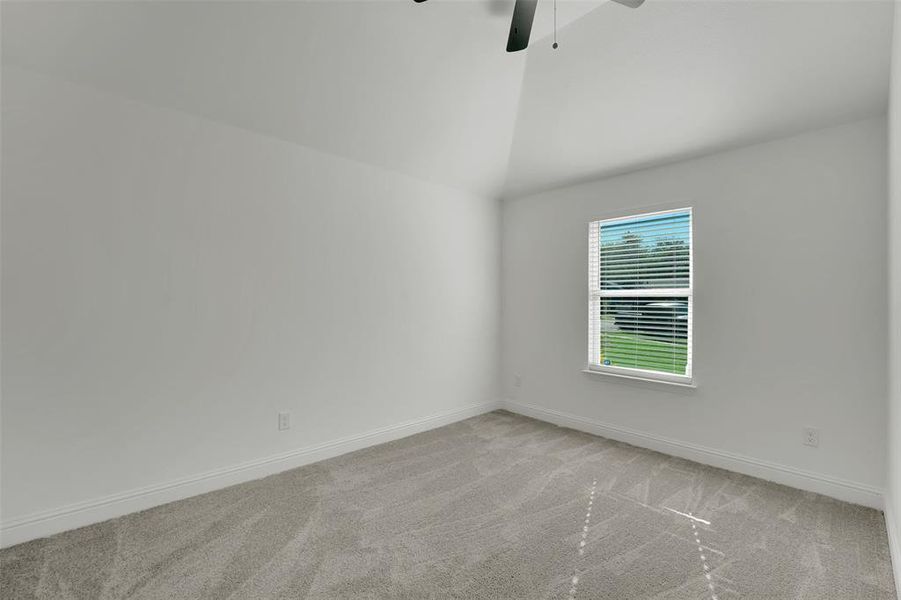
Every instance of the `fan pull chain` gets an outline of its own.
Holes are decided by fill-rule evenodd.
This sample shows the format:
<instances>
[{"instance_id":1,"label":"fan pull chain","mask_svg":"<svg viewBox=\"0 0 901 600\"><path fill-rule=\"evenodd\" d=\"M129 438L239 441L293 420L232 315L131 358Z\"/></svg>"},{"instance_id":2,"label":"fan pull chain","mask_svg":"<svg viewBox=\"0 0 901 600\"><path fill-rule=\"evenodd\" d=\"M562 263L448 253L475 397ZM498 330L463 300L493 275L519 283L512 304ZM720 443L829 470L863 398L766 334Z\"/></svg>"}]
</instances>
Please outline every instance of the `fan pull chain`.
<instances>
[{"instance_id":1,"label":"fan pull chain","mask_svg":"<svg viewBox=\"0 0 901 600\"><path fill-rule=\"evenodd\" d=\"M552 46L555 50L558 48L557 37L557 0L554 0L554 41Z\"/></svg>"}]
</instances>

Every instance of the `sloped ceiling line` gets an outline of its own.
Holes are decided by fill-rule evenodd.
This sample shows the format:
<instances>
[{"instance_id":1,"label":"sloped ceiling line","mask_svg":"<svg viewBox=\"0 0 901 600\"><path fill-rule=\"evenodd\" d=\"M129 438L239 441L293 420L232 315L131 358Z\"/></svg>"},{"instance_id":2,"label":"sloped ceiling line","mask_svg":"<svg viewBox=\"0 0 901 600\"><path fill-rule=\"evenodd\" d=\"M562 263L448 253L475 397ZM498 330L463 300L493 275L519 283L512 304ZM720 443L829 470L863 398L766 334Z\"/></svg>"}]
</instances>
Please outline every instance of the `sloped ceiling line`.
<instances>
[{"instance_id":1,"label":"sloped ceiling line","mask_svg":"<svg viewBox=\"0 0 901 600\"><path fill-rule=\"evenodd\" d=\"M718 1L649 0L637 11L602 1L559 0L560 48L554 52L545 38L551 32L552 4L540 2L529 50L511 55L504 51L511 5L508 0L435 0L417 5L407 0L348 2L9 2L2 2L2 61L156 105L233 125L332 154L487 197L511 197L545 187L616 172L884 112L887 104L892 1Z\"/></svg>"}]
</instances>

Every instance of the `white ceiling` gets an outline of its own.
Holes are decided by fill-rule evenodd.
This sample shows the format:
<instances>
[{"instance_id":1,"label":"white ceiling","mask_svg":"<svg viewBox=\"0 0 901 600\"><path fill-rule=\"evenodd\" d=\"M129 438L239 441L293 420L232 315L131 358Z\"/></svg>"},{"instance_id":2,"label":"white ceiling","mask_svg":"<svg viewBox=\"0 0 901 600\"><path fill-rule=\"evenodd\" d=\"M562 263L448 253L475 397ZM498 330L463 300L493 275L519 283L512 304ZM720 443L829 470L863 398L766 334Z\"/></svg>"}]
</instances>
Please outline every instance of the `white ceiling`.
<instances>
[{"instance_id":1,"label":"white ceiling","mask_svg":"<svg viewBox=\"0 0 901 600\"><path fill-rule=\"evenodd\" d=\"M845 1L805 2L647 0L637 11L607 2L558 0L559 51L550 50L553 13L551 0L540 1L530 50L512 55L504 52L512 4L507 0L434 0L418 5L411 0L331 2L2 2L2 62L54 74L156 105L180 110L420 178L487 195L509 195L651 164L886 111L892 2Z\"/></svg>"},{"instance_id":2,"label":"white ceiling","mask_svg":"<svg viewBox=\"0 0 901 600\"><path fill-rule=\"evenodd\" d=\"M512 194L615 173L789 134L867 115L884 114L887 105L893 9L891 2L857 1L806 2L764 1L683 1L649 0L639 10L620 10L613 4L604 5L569 26L560 37L560 49L553 51L544 44L530 49L520 101L508 176L507 193Z\"/></svg>"}]
</instances>

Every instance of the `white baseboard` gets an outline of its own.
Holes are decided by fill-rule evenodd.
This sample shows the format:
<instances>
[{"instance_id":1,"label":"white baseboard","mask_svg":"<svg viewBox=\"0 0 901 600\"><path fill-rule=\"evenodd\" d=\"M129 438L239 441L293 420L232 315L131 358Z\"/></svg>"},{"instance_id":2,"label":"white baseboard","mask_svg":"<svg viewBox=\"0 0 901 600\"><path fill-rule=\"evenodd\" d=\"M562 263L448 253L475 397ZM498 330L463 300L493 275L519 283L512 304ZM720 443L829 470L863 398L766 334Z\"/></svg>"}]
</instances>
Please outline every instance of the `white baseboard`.
<instances>
[{"instance_id":1,"label":"white baseboard","mask_svg":"<svg viewBox=\"0 0 901 600\"><path fill-rule=\"evenodd\" d=\"M507 399L502 406L509 411L551 423L634 445L731 471L760 478L795 488L810 491L841 500L882 510L883 506L883 490L869 485L853 482L707 447L688 443L605 423L600 421Z\"/></svg>"},{"instance_id":2,"label":"white baseboard","mask_svg":"<svg viewBox=\"0 0 901 600\"><path fill-rule=\"evenodd\" d=\"M488 402L447 411L324 443L227 467L164 483L145 487L4 521L0 525L0 547L5 547L103 521L211 491L263 477L432 429L495 410L501 407L501 402Z\"/></svg>"},{"instance_id":3,"label":"white baseboard","mask_svg":"<svg viewBox=\"0 0 901 600\"><path fill-rule=\"evenodd\" d=\"M901 599L901 536L901 532L898 528L899 524L896 520L896 515L894 509L894 505L891 497L887 495L885 501L884 515L889 544L890 556L892 562L894 579L896 590L896 595Z\"/></svg>"}]
</instances>

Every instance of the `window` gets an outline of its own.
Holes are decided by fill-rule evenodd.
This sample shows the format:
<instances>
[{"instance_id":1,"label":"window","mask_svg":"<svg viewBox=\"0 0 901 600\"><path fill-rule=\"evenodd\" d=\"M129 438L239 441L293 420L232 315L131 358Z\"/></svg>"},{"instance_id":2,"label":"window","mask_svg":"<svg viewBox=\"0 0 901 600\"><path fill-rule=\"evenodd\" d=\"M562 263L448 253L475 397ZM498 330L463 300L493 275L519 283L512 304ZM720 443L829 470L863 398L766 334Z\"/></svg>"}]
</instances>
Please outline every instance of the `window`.
<instances>
[{"instance_id":1,"label":"window","mask_svg":"<svg viewBox=\"0 0 901 600\"><path fill-rule=\"evenodd\" d=\"M589 237L589 370L682 383L691 383L692 363L692 210L687 208L591 222Z\"/></svg>"}]
</instances>

